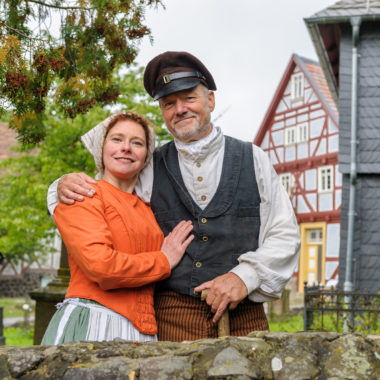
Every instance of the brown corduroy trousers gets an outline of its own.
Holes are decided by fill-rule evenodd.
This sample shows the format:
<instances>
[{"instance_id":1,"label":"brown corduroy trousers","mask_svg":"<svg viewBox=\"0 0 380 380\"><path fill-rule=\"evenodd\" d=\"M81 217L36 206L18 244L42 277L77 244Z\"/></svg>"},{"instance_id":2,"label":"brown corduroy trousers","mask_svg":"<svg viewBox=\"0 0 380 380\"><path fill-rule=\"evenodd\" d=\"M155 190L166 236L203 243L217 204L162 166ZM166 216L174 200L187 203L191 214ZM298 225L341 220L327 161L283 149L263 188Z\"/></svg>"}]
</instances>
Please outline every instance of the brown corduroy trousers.
<instances>
[{"instance_id":1,"label":"brown corduroy trousers","mask_svg":"<svg viewBox=\"0 0 380 380\"><path fill-rule=\"evenodd\" d=\"M213 315L210 308L205 301L202 301L198 298L180 294L172 291L164 291L155 294L155 309L158 328L158 340L163 341L173 341L180 342L186 340L195 340L205 338L218 338L218 324L212 322ZM230 334L234 336L245 336L252 331L259 330L269 330L269 327L262 303L255 303L245 299L240 303L236 309L229 311L230 327Z\"/></svg>"}]
</instances>

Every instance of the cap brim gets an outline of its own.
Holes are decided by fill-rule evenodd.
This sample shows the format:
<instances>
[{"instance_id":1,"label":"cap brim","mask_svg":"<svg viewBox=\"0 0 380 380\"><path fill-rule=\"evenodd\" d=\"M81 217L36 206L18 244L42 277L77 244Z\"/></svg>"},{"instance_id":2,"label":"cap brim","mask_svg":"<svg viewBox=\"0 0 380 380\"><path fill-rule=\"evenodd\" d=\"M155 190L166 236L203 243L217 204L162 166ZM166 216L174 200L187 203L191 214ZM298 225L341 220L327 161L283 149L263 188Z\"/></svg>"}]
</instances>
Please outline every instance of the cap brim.
<instances>
[{"instance_id":1,"label":"cap brim","mask_svg":"<svg viewBox=\"0 0 380 380\"><path fill-rule=\"evenodd\" d=\"M177 79L165 84L154 96L154 100L157 100L163 97L173 93L193 88L194 87L195 87L202 82L198 79L194 78L185 78L181 79Z\"/></svg>"}]
</instances>

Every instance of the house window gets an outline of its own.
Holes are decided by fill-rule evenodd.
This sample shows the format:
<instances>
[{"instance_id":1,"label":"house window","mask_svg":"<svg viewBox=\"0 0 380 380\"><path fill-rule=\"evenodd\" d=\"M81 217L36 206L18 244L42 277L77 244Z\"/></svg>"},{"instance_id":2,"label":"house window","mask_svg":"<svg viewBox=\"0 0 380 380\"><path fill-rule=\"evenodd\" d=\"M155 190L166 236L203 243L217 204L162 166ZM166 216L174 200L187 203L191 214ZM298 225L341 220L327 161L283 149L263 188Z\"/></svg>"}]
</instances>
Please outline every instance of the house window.
<instances>
[{"instance_id":1,"label":"house window","mask_svg":"<svg viewBox=\"0 0 380 380\"><path fill-rule=\"evenodd\" d=\"M292 187L292 177L290 173L282 173L284 174L280 174L280 176L279 176L281 184L283 185L288 195L292 194L291 193Z\"/></svg>"},{"instance_id":2,"label":"house window","mask_svg":"<svg viewBox=\"0 0 380 380\"><path fill-rule=\"evenodd\" d=\"M308 141L308 123L302 123L297 125L297 143L303 143Z\"/></svg>"},{"instance_id":3,"label":"house window","mask_svg":"<svg viewBox=\"0 0 380 380\"><path fill-rule=\"evenodd\" d=\"M296 73L298 74L293 74L291 78L291 100L299 100L303 97L304 93L304 78L303 73Z\"/></svg>"},{"instance_id":4,"label":"house window","mask_svg":"<svg viewBox=\"0 0 380 380\"><path fill-rule=\"evenodd\" d=\"M290 128L285 128L284 132L285 134L285 145L287 146L292 145L296 143L296 127L288 127Z\"/></svg>"},{"instance_id":5,"label":"house window","mask_svg":"<svg viewBox=\"0 0 380 380\"><path fill-rule=\"evenodd\" d=\"M322 229L318 229L320 228L316 229L311 229L307 231L308 239L308 243L311 244L319 244L323 243L323 234Z\"/></svg>"},{"instance_id":6,"label":"house window","mask_svg":"<svg viewBox=\"0 0 380 380\"><path fill-rule=\"evenodd\" d=\"M326 167L322 167L318 168L318 191L321 192L328 192L332 191L333 183L333 167L331 166L324 166Z\"/></svg>"}]
</instances>

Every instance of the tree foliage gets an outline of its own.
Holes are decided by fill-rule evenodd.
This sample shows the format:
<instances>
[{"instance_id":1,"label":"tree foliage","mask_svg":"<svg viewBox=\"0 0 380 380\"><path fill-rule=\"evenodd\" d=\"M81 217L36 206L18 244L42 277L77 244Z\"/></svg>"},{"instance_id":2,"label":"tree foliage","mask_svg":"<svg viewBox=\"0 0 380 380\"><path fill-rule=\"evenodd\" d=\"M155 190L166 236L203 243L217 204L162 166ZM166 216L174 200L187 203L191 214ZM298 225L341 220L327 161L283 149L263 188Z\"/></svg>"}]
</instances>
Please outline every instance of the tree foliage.
<instances>
[{"instance_id":1,"label":"tree foliage","mask_svg":"<svg viewBox=\"0 0 380 380\"><path fill-rule=\"evenodd\" d=\"M111 111L108 107L95 106L85 115L79 115L74 119L69 119L60 108L53 103L47 104L46 121L46 134L45 139L39 142L34 150L32 145L20 145L21 156L0 161L0 219L0 250L11 263L21 260L35 261L36 257L49 252L54 232L54 224L47 211L46 202L46 195L49 184L64 174L71 172L84 172L93 176L95 172L95 167L92 156L87 152L80 140L83 134L104 119L112 112L122 109L128 109L146 115L155 125L163 126L161 113L157 105L154 105L142 86L142 68L136 68L114 78L119 85L122 95L118 98L118 102ZM170 138L167 130L163 127L158 127L158 140L166 140Z\"/></svg>"},{"instance_id":2,"label":"tree foliage","mask_svg":"<svg viewBox=\"0 0 380 380\"><path fill-rule=\"evenodd\" d=\"M20 140L25 144L37 143L45 138L47 121L46 116L47 99L54 99L60 112L73 119L79 114L84 114L94 107L115 103L121 92L119 85L112 78L121 66L132 63L137 55L139 41L146 35L150 35L150 31L144 23L145 8L161 4L161 0L70 0L62 2L58 0L0 0L0 113L11 110L10 126L17 130Z\"/></svg>"}]
</instances>

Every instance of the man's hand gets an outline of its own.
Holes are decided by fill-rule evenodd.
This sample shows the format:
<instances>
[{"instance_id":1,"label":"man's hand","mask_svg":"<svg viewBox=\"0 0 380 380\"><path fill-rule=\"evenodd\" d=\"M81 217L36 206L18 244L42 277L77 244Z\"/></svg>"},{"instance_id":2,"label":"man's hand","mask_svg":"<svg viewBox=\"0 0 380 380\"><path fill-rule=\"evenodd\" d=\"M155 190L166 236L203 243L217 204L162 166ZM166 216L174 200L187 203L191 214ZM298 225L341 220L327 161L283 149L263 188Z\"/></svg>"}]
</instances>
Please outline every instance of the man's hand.
<instances>
[{"instance_id":1,"label":"man's hand","mask_svg":"<svg viewBox=\"0 0 380 380\"><path fill-rule=\"evenodd\" d=\"M217 277L215 279L204 283L195 288L195 292L200 292L205 289L210 289L206 299L207 304L211 307L211 311L215 314L213 318L213 322L217 322L220 318L227 307L231 310L236 308L239 303L249 294L246 286L240 277L231 272Z\"/></svg>"},{"instance_id":2,"label":"man's hand","mask_svg":"<svg viewBox=\"0 0 380 380\"><path fill-rule=\"evenodd\" d=\"M72 204L76 201L83 201L84 196L92 197L95 193L95 189L89 184L94 184L97 182L85 173L69 173L71 174L64 175L58 184L58 197L60 201L66 204Z\"/></svg>"}]
</instances>

